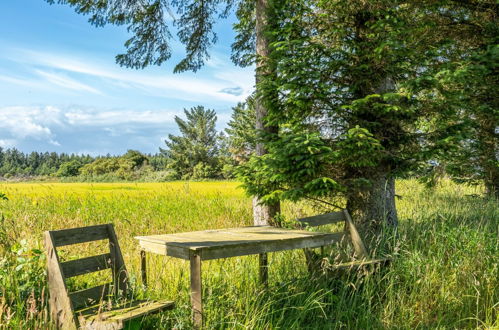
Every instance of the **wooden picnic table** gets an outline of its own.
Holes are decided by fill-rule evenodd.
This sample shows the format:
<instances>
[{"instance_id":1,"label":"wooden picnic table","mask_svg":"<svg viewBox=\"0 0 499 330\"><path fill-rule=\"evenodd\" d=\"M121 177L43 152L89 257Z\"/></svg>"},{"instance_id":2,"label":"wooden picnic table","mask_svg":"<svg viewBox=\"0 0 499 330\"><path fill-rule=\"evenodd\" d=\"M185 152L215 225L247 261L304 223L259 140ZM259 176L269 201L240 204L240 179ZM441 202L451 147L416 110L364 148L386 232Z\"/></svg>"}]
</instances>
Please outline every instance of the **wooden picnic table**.
<instances>
[{"instance_id":1,"label":"wooden picnic table","mask_svg":"<svg viewBox=\"0 0 499 330\"><path fill-rule=\"evenodd\" d=\"M312 232L303 230L278 228L267 226L252 226L246 227L188 232L173 234L143 236L135 237L139 242L141 249L142 276L144 283L147 283L145 251L153 253L182 259L190 261L190 275L191 301L193 312L193 320L195 325L200 327L203 321L201 269L201 261L255 254L259 254L260 276L261 281L266 284L268 280L267 253L286 250L322 247L341 240L343 233L332 233Z\"/></svg>"}]
</instances>

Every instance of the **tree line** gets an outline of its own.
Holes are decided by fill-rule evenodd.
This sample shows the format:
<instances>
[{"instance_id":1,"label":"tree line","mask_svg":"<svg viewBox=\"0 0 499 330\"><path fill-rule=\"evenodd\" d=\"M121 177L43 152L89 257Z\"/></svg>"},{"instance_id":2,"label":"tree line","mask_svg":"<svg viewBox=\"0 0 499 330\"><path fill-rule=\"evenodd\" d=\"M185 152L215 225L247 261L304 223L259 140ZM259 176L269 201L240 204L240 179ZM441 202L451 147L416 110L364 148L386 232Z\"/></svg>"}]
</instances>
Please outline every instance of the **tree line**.
<instances>
[{"instance_id":1,"label":"tree line","mask_svg":"<svg viewBox=\"0 0 499 330\"><path fill-rule=\"evenodd\" d=\"M14 148L4 150L0 147L0 176L6 179L13 178L51 177L70 178L77 180L96 180L100 181L125 180L150 180L154 181L216 179L230 179L235 177L235 171L237 166L248 159L255 147L256 134L254 128L255 118L252 97L247 102L239 104L233 108L233 115L225 132L217 132L216 127L217 116L214 110L198 106L184 110L185 120L176 115L175 120L180 132L179 136L169 135L164 148L159 148L159 152L155 154L145 154L135 150L128 150L125 154L118 156L104 155L95 157L84 155L50 152L38 152L24 153Z\"/></svg>"}]
</instances>

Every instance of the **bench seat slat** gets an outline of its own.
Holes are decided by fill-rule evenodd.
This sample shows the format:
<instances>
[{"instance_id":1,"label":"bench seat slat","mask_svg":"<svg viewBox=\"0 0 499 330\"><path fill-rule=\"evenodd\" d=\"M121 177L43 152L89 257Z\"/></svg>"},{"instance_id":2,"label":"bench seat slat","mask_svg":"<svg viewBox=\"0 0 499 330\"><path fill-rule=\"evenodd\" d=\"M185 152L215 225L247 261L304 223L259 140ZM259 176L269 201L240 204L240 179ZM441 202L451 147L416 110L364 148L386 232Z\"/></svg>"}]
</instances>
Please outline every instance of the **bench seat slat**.
<instances>
[{"instance_id":1,"label":"bench seat slat","mask_svg":"<svg viewBox=\"0 0 499 330\"><path fill-rule=\"evenodd\" d=\"M62 270L65 278L68 278L81 275L95 272L111 268L112 264L112 260L110 252L105 254L99 255L65 262L61 263Z\"/></svg>"},{"instance_id":2,"label":"bench seat slat","mask_svg":"<svg viewBox=\"0 0 499 330\"><path fill-rule=\"evenodd\" d=\"M110 294L110 290L112 283L109 283L83 290L78 291L69 293L69 297L73 305L74 310L80 309L84 307L97 304L106 298Z\"/></svg>"},{"instance_id":3,"label":"bench seat slat","mask_svg":"<svg viewBox=\"0 0 499 330\"><path fill-rule=\"evenodd\" d=\"M55 247L77 244L100 240L109 239L108 225L97 225L95 226L67 229L63 230L51 231Z\"/></svg>"},{"instance_id":4,"label":"bench seat slat","mask_svg":"<svg viewBox=\"0 0 499 330\"><path fill-rule=\"evenodd\" d=\"M91 311L90 313L82 312L80 318L82 323L86 325L85 326L109 323L115 323L117 322L122 323L126 321L157 312L174 308L175 305L173 301L151 301L141 300L126 303L122 305L115 306L110 311Z\"/></svg>"},{"instance_id":5,"label":"bench seat slat","mask_svg":"<svg viewBox=\"0 0 499 330\"><path fill-rule=\"evenodd\" d=\"M296 220L304 226L313 227L331 224L334 224L345 220L345 216L343 212L339 211L340 212L335 212L303 218Z\"/></svg>"},{"instance_id":6,"label":"bench seat slat","mask_svg":"<svg viewBox=\"0 0 499 330\"><path fill-rule=\"evenodd\" d=\"M379 259L371 259L357 260L349 262L346 262L330 266L330 269L346 269L359 268L364 266L377 265L383 265L388 263L392 260L389 258L381 258Z\"/></svg>"}]
</instances>

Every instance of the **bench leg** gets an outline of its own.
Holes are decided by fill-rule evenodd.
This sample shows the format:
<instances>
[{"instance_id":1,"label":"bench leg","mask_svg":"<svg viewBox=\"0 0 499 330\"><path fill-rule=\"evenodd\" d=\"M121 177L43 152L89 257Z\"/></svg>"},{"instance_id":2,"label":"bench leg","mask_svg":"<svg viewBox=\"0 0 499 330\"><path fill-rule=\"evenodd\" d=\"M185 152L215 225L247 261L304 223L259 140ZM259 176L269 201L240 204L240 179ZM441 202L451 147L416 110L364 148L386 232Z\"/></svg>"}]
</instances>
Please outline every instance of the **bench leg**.
<instances>
[{"instance_id":1,"label":"bench leg","mask_svg":"<svg viewBox=\"0 0 499 330\"><path fill-rule=\"evenodd\" d=\"M259 268L260 282L266 287L268 287L268 257L267 253L261 253L263 254L259 254Z\"/></svg>"},{"instance_id":2,"label":"bench leg","mask_svg":"<svg viewBox=\"0 0 499 330\"><path fill-rule=\"evenodd\" d=\"M141 265L141 274L142 282L144 286L147 286L147 266L146 255L146 251L142 250L140 251Z\"/></svg>"},{"instance_id":3,"label":"bench leg","mask_svg":"<svg viewBox=\"0 0 499 330\"><path fill-rule=\"evenodd\" d=\"M193 321L195 328L201 328L203 323L202 312L202 292L201 269L201 257L196 254L192 254L190 258L190 275L191 297L191 301L193 316Z\"/></svg>"}]
</instances>

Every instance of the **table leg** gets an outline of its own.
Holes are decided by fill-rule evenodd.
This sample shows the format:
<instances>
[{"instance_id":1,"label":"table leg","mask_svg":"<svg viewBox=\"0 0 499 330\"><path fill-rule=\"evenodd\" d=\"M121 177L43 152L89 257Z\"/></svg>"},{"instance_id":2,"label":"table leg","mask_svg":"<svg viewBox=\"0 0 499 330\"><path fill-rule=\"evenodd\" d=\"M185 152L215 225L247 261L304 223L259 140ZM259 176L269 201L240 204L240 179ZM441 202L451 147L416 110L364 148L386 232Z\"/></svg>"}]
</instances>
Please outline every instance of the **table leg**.
<instances>
[{"instance_id":1,"label":"table leg","mask_svg":"<svg viewBox=\"0 0 499 330\"><path fill-rule=\"evenodd\" d=\"M202 314L202 292L201 269L201 257L196 254L192 254L190 258L190 274L191 296L191 301L193 316L193 323L196 328L201 328L203 323Z\"/></svg>"},{"instance_id":2,"label":"table leg","mask_svg":"<svg viewBox=\"0 0 499 330\"><path fill-rule=\"evenodd\" d=\"M259 267L260 281L266 288L268 285L268 257L267 253L263 253L259 254Z\"/></svg>"},{"instance_id":3,"label":"table leg","mask_svg":"<svg viewBox=\"0 0 499 330\"><path fill-rule=\"evenodd\" d=\"M142 282L144 286L147 286L147 266L146 255L146 251L142 250L140 251L141 263L141 274Z\"/></svg>"}]
</instances>

